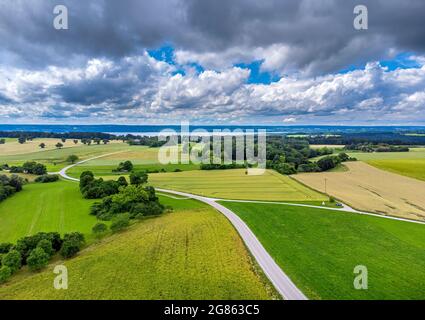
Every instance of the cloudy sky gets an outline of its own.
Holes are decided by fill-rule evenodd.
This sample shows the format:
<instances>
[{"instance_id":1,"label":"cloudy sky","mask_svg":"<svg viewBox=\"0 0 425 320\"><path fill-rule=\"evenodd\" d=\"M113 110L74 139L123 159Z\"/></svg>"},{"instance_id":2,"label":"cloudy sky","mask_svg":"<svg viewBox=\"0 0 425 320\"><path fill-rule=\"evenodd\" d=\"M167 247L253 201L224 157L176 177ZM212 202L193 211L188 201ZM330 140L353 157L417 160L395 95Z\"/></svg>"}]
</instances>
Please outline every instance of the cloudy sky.
<instances>
[{"instance_id":1,"label":"cloudy sky","mask_svg":"<svg viewBox=\"0 0 425 320\"><path fill-rule=\"evenodd\" d=\"M258 123L271 124L425 124L425 1L421 0L204 0L93 0L89 1L63 0L0 0L0 123L76 123L173 124L185 119L200 124ZM369 14L369 30L355 30L353 8L359 4L366 4ZM59 4L67 5L69 17L69 30L55 30L53 8Z\"/></svg>"}]
</instances>

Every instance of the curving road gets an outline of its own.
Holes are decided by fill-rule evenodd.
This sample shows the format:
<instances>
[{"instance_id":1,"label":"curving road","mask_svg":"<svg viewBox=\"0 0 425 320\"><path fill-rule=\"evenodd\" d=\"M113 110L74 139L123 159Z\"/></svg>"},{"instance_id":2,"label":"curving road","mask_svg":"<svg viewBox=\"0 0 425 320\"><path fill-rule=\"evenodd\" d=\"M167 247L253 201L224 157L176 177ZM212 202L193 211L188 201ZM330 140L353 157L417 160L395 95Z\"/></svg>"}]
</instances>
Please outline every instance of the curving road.
<instances>
[{"instance_id":1,"label":"curving road","mask_svg":"<svg viewBox=\"0 0 425 320\"><path fill-rule=\"evenodd\" d=\"M157 191L176 195L198 200L213 207L227 217L238 232L251 253L266 275L273 284L279 293L287 300L307 300L307 297L302 293L268 253L254 234L239 216L216 201L239 202L260 203L306 207L321 209L325 207L311 205L280 202L273 202L249 200L235 200L211 198L178 191L156 188ZM340 211L361 214L390 219L414 223L425 224L424 222L405 219L401 218L386 216L365 212L358 211L344 204L342 208L325 208L326 210ZM80 181L78 179L68 176L66 172L71 168L86 162L110 155L109 154L99 156L84 160L68 166L57 173L65 179L73 181Z\"/></svg>"},{"instance_id":2,"label":"curving road","mask_svg":"<svg viewBox=\"0 0 425 320\"><path fill-rule=\"evenodd\" d=\"M172 190L162 189L156 188L157 191L182 196L188 198L195 199L205 203L213 207L226 216L228 219L236 229L249 250L266 275L273 284L279 293L287 300L307 300L307 298L296 286L276 263L242 219L233 212L216 201L221 199L215 199ZM104 155L81 161L68 166L61 170L58 174L67 180L78 181L80 180L69 176L65 173L71 168L94 159L106 156Z\"/></svg>"}]
</instances>

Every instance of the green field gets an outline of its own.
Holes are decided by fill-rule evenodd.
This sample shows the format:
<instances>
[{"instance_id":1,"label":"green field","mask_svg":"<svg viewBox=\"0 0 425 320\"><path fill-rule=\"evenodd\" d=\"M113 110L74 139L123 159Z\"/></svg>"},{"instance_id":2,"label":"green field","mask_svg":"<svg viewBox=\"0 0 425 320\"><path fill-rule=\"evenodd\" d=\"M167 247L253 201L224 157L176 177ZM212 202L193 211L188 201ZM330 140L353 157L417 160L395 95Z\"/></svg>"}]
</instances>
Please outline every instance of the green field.
<instances>
[{"instance_id":1,"label":"green field","mask_svg":"<svg viewBox=\"0 0 425 320\"><path fill-rule=\"evenodd\" d=\"M25 185L23 191L20 192L0 203L0 243L5 242L13 242L21 237L43 231L57 231L63 234L67 232L78 231L85 233L90 233L93 226L97 221L95 217L89 215L89 209L93 201L83 199L79 190L78 183L63 181L45 184L31 184Z\"/></svg>"},{"instance_id":2,"label":"green field","mask_svg":"<svg viewBox=\"0 0 425 320\"><path fill-rule=\"evenodd\" d=\"M111 143L107 145L81 145L59 149L47 150L41 150L27 153L10 155L0 155L0 164L19 165L26 161L35 161L40 162L46 165L49 171L57 171L64 167L69 163L64 162L68 156L72 154L76 155L81 159L86 159L98 156L104 154L128 150L130 148L127 144L121 143Z\"/></svg>"},{"instance_id":3,"label":"green field","mask_svg":"<svg viewBox=\"0 0 425 320\"><path fill-rule=\"evenodd\" d=\"M318 209L287 206L283 205L222 202L225 206L236 212L249 226L275 260L296 284L310 299L425 299L425 225L403 222L368 216ZM368 269L368 290L355 290L353 286L354 275L353 270L356 265L365 265Z\"/></svg>"},{"instance_id":4,"label":"green field","mask_svg":"<svg viewBox=\"0 0 425 320\"><path fill-rule=\"evenodd\" d=\"M425 181L425 158L423 159L409 159L387 160L371 160L367 161L367 163L378 168L395 173Z\"/></svg>"},{"instance_id":5,"label":"green field","mask_svg":"<svg viewBox=\"0 0 425 320\"><path fill-rule=\"evenodd\" d=\"M363 152L352 152L346 153L350 156L362 161L379 160L390 160L413 159L425 159L425 148L413 148L408 152L375 152L371 153Z\"/></svg>"},{"instance_id":6,"label":"green field","mask_svg":"<svg viewBox=\"0 0 425 320\"><path fill-rule=\"evenodd\" d=\"M193 200L177 200L161 197L161 202L173 206L175 211L157 218L148 219L133 225L127 231L108 237L84 250L75 258L64 262L56 261L42 272L34 274L24 270L11 279L9 283L0 287L0 299L164 299L269 299L277 297L274 291L253 263L243 243L234 229L224 216L207 206ZM68 267L69 281L69 290L55 290L52 285L55 275L52 271L56 264L64 264Z\"/></svg>"},{"instance_id":7,"label":"green field","mask_svg":"<svg viewBox=\"0 0 425 320\"><path fill-rule=\"evenodd\" d=\"M263 175L246 175L244 169L236 169L234 170L194 171L190 171L175 173L169 173L149 174L149 182L156 187L181 191L212 197L231 199L236 199L282 201L324 201L329 198L300 184L287 176L282 175L272 170L267 170Z\"/></svg>"}]
</instances>

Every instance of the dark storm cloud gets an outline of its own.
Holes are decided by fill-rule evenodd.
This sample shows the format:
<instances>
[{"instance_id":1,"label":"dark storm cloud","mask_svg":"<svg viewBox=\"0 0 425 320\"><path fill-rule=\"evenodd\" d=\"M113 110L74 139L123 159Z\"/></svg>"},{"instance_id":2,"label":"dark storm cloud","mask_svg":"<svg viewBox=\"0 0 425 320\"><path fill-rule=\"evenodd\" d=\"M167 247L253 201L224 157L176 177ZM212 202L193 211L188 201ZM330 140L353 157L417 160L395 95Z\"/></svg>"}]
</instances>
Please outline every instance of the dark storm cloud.
<instances>
[{"instance_id":1,"label":"dark storm cloud","mask_svg":"<svg viewBox=\"0 0 425 320\"><path fill-rule=\"evenodd\" d=\"M199 53L211 52L217 53L234 48L242 50L279 44L290 46L288 57L297 68L310 68L321 72L334 71L346 65L361 63L382 57L390 46L397 50L423 52L425 48L425 2L421 0L343 0L267 0L263 1L253 0L126 0L116 1L34 0L30 2L22 0L7 0L2 2L0 13L0 42L2 46L0 57L2 63L19 64L34 67L42 67L47 64L77 64L88 57L121 57L139 53L145 48L154 48L171 41L176 49ZM358 4L366 4L369 9L370 27L368 31L360 32L353 29L353 7ZM59 31L52 27L53 7L57 4L65 4L69 10L69 31Z\"/></svg>"}]
</instances>

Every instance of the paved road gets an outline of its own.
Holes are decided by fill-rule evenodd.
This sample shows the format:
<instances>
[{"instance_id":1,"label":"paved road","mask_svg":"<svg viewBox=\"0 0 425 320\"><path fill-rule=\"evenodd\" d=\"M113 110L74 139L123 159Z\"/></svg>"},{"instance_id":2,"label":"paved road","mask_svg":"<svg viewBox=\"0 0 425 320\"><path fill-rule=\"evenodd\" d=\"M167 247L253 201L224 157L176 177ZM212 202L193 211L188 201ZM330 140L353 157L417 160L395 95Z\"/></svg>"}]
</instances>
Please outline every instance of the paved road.
<instances>
[{"instance_id":1,"label":"paved road","mask_svg":"<svg viewBox=\"0 0 425 320\"><path fill-rule=\"evenodd\" d=\"M239 233L241 237L263 271L273 284L279 293L287 300L307 300L307 298L296 286L277 264L264 248L260 242L246 224L233 212L215 201L220 199L214 199L192 194L170 190L156 188L157 191L164 192L198 200L207 204L213 207L226 216ZM67 175L66 171L75 166L100 157L93 158L78 162L63 169L58 174L66 179L74 181L79 181L79 179L73 178Z\"/></svg>"},{"instance_id":2,"label":"paved road","mask_svg":"<svg viewBox=\"0 0 425 320\"><path fill-rule=\"evenodd\" d=\"M171 190L156 188L157 191L176 195L201 201L213 207L226 216L236 229L252 254L263 271L283 297L288 300L307 300L307 298L296 286L271 257L254 234L239 216L216 201L245 202L254 203L281 204L295 206L323 209L323 207L303 204L299 204L280 202L274 202L247 200L235 200L211 198L193 194ZM424 222L416 221L400 218L384 216L371 213L358 211L344 204L342 208L325 208L328 210L341 211L375 216L377 217L403 221L408 222L424 224ZM109 155L107 154L78 162L63 169L59 173L63 178L74 181L80 180L69 176L65 173L71 168L80 164Z\"/></svg>"}]
</instances>

